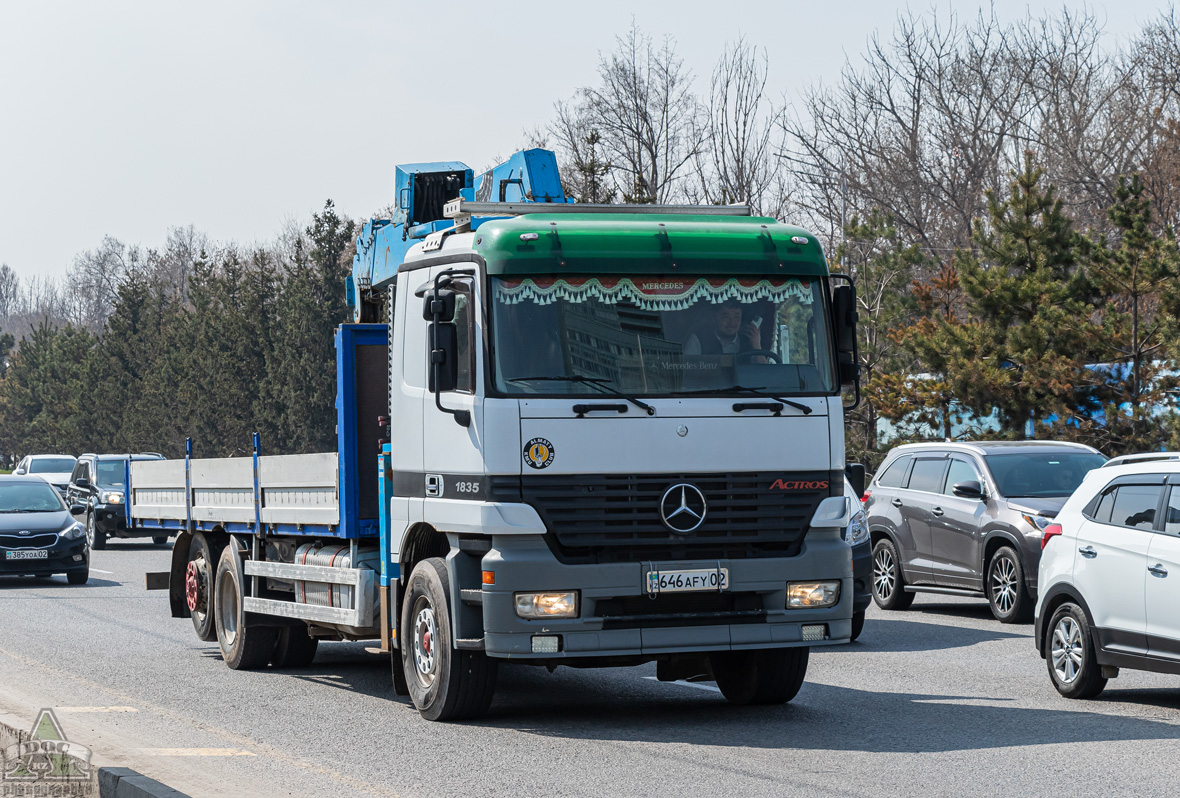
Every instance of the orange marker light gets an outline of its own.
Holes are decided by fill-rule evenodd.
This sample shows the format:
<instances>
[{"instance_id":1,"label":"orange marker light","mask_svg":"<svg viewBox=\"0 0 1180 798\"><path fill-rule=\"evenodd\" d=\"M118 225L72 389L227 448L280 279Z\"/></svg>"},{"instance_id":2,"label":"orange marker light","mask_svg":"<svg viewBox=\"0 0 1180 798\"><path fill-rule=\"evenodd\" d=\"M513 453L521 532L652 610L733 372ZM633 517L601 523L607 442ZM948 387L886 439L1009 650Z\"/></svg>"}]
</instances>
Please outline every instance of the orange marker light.
<instances>
[{"instance_id":1,"label":"orange marker light","mask_svg":"<svg viewBox=\"0 0 1180 798\"><path fill-rule=\"evenodd\" d=\"M482 583L485 585L495 585L495 575L494 571L486 571L482 571Z\"/></svg>"}]
</instances>

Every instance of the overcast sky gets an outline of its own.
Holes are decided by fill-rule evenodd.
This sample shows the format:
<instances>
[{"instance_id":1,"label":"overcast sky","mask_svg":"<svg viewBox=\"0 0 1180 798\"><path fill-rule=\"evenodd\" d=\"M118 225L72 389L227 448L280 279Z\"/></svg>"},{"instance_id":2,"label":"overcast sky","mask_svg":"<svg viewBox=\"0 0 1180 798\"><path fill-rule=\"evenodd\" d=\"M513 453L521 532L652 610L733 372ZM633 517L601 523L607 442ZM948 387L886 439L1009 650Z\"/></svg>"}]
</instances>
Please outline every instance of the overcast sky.
<instances>
[{"instance_id":1,"label":"overcast sky","mask_svg":"<svg viewBox=\"0 0 1180 798\"><path fill-rule=\"evenodd\" d=\"M670 34L702 90L725 43L741 36L769 51L772 93L796 96L809 83L835 80L847 55L857 60L875 29L888 36L903 5L872 0L745 2L741 0L593 0L589 2L250 2L160 2L0 0L0 259L24 277L61 275L78 252L93 248L108 234L128 242L158 247L171 227L192 224L217 241L269 241L289 219L303 223L330 198L349 216L364 217L391 202L394 163L458 159L477 169L523 144L524 130L549 121L554 102L593 82L599 52L608 52L633 20L652 35ZM1165 4L1146 0L1099 0L1091 5L1115 42L1132 35ZM996 0L997 14L1004 19L1059 8L1061 3ZM941 1L937 8L974 16L979 4Z\"/></svg>"}]
</instances>

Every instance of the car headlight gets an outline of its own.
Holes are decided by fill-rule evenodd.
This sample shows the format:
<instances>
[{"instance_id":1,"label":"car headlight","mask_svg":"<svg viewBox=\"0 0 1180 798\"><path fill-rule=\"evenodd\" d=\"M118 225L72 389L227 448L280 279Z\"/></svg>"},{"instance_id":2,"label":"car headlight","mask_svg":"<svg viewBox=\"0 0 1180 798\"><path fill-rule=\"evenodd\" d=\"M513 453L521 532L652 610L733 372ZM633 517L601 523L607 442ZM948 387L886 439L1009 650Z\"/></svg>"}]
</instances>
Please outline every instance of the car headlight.
<instances>
[{"instance_id":1,"label":"car headlight","mask_svg":"<svg viewBox=\"0 0 1180 798\"><path fill-rule=\"evenodd\" d=\"M113 504L121 504L124 498L123 494L119 492L109 492L102 495L102 499L104 503Z\"/></svg>"},{"instance_id":2,"label":"car headlight","mask_svg":"<svg viewBox=\"0 0 1180 798\"><path fill-rule=\"evenodd\" d=\"M80 523L75 522L58 532L59 537L66 540L73 540L82 538L85 534L85 527Z\"/></svg>"},{"instance_id":3,"label":"car headlight","mask_svg":"<svg viewBox=\"0 0 1180 798\"><path fill-rule=\"evenodd\" d=\"M810 582L806 583L798 582L787 583L787 608L819 608L830 607L838 603L840 592L840 581L825 581L823 582Z\"/></svg>"},{"instance_id":4,"label":"car headlight","mask_svg":"<svg viewBox=\"0 0 1180 798\"><path fill-rule=\"evenodd\" d=\"M845 538L850 545L857 545L867 540L869 536L869 532L867 526L867 520L863 509L856 511L845 531Z\"/></svg>"},{"instance_id":5,"label":"car headlight","mask_svg":"<svg viewBox=\"0 0 1180 798\"><path fill-rule=\"evenodd\" d=\"M1034 515L1022 513L1023 520L1035 529L1038 535L1042 533L1046 527L1053 523L1054 519L1046 516L1038 515Z\"/></svg>"}]
</instances>

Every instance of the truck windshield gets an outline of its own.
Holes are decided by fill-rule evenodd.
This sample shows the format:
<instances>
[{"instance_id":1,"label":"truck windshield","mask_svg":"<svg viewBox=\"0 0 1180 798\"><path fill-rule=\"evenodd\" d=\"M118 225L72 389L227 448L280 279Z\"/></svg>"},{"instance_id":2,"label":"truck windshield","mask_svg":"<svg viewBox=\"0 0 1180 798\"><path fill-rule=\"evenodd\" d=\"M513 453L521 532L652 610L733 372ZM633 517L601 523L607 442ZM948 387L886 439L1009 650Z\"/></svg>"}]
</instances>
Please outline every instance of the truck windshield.
<instances>
[{"instance_id":1,"label":"truck windshield","mask_svg":"<svg viewBox=\"0 0 1180 798\"><path fill-rule=\"evenodd\" d=\"M836 392L826 316L826 292L823 280L788 277L500 277L492 279L493 385L503 394L602 394L594 382L634 396L732 389L736 385L784 394L830 394Z\"/></svg>"},{"instance_id":2,"label":"truck windshield","mask_svg":"<svg viewBox=\"0 0 1180 798\"><path fill-rule=\"evenodd\" d=\"M101 486L108 487L122 487L124 482L125 468L125 461L121 459L117 460L99 460L96 464L96 483Z\"/></svg>"}]
</instances>

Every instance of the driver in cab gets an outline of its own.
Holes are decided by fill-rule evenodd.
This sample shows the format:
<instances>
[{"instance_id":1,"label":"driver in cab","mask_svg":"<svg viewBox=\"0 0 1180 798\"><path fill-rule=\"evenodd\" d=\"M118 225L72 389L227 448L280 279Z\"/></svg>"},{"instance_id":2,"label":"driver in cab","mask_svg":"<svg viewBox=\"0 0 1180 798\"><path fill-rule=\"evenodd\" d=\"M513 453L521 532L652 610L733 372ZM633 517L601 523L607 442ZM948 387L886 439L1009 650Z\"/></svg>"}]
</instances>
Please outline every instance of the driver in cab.
<instances>
[{"instance_id":1,"label":"driver in cab","mask_svg":"<svg viewBox=\"0 0 1180 798\"><path fill-rule=\"evenodd\" d=\"M762 350L760 328L752 322L742 323L743 315L742 304L733 298L711 308L711 329L699 336L695 333L691 334L683 346L684 355L710 355L733 354ZM757 362L761 359L751 359Z\"/></svg>"}]
</instances>

